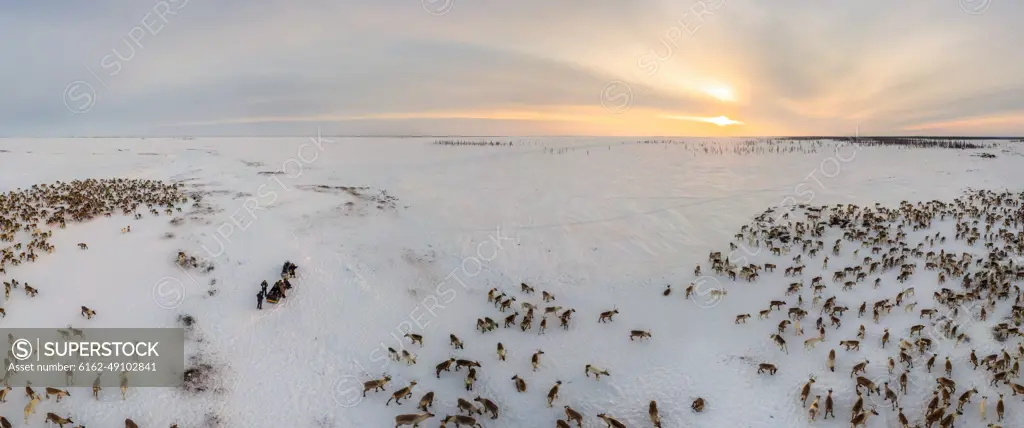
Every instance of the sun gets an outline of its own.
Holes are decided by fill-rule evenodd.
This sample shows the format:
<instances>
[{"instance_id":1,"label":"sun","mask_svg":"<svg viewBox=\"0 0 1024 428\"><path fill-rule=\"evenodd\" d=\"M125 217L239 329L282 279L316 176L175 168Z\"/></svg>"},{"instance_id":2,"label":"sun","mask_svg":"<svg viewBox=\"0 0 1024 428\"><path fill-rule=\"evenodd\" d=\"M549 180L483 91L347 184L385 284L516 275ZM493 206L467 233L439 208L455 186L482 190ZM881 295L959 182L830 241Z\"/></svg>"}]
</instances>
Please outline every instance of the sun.
<instances>
[{"instance_id":1,"label":"sun","mask_svg":"<svg viewBox=\"0 0 1024 428\"><path fill-rule=\"evenodd\" d=\"M738 125L744 123L742 122L730 119L725 116L717 116L719 117L707 118L706 117L705 121L719 126Z\"/></svg>"},{"instance_id":2,"label":"sun","mask_svg":"<svg viewBox=\"0 0 1024 428\"><path fill-rule=\"evenodd\" d=\"M704 93L721 101L730 102L735 101L735 94L732 88L725 86L711 86L703 89Z\"/></svg>"}]
</instances>

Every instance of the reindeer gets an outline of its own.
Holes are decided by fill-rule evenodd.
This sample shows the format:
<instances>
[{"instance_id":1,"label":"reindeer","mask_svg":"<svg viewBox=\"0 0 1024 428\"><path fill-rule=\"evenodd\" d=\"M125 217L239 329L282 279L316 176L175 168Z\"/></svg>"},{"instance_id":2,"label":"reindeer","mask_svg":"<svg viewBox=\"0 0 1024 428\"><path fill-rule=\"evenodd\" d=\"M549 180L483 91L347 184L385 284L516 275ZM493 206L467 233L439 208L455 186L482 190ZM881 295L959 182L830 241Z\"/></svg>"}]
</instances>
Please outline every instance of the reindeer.
<instances>
[{"instance_id":1,"label":"reindeer","mask_svg":"<svg viewBox=\"0 0 1024 428\"><path fill-rule=\"evenodd\" d=\"M35 407L39 402L41 398L39 395L34 395L31 399L27 405L25 406L24 411L25 424L28 424L28 419L30 415L35 413Z\"/></svg>"},{"instance_id":2,"label":"reindeer","mask_svg":"<svg viewBox=\"0 0 1024 428\"><path fill-rule=\"evenodd\" d=\"M777 367L775 365L767 363L760 363L757 372L759 374L766 372L767 372L771 375L773 375L777 372Z\"/></svg>"},{"instance_id":3,"label":"reindeer","mask_svg":"<svg viewBox=\"0 0 1024 428\"><path fill-rule=\"evenodd\" d=\"M549 408L553 406L553 400L557 399L558 393L559 388L562 383L559 379L555 384L549 391L547 395L548 403Z\"/></svg>"},{"instance_id":4,"label":"reindeer","mask_svg":"<svg viewBox=\"0 0 1024 428\"><path fill-rule=\"evenodd\" d=\"M5 387L2 389L0 389L0 403L4 403L6 402L6 398L7 394L13 389L10 386L5 384Z\"/></svg>"},{"instance_id":5,"label":"reindeer","mask_svg":"<svg viewBox=\"0 0 1024 428\"><path fill-rule=\"evenodd\" d=\"M867 427L867 421L870 415L878 415L878 412L874 409L872 409L867 412L862 412L853 416L851 420L851 428L863 427Z\"/></svg>"},{"instance_id":6,"label":"reindeer","mask_svg":"<svg viewBox=\"0 0 1024 428\"><path fill-rule=\"evenodd\" d=\"M26 283L24 286L25 291L26 295L31 296L29 297L34 297L38 294L38 290L30 286Z\"/></svg>"},{"instance_id":7,"label":"reindeer","mask_svg":"<svg viewBox=\"0 0 1024 428\"><path fill-rule=\"evenodd\" d=\"M625 425L614 418L604 413L597 414L600 419L601 419L607 424L606 427L609 428L626 428L626 425Z\"/></svg>"},{"instance_id":8,"label":"reindeer","mask_svg":"<svg viewBox=\"0 0 1024 428\"><path fill-rule=\"evenodd\" d=\"M866 367L869 363L869 360L866 360L862 362L854 365L852 369L850 377L853 378L857 373L861 372L866 374Z\"/></svg>"},{"instance_id":9,"label":"reindeer","mask_svg":"<svg viewBox=\"0 0 1024 428\"><path fill-rule=\"evenodd\" d=\"M531 294L535 292L535 288L530 286L525 283L521 283L521 291L525 294Z\"/></svg>"},{"instance_id":10,"label":"reindeer","mask_svg":"<svg viewBox=\"0 0 1024 428\"><path fill-rule=\"evenodd\" d=\"M735 324L746 323L746 320L750 318L751 316L749 313L747 314L741 314L736 316L735 320Z\"/></svg>"},{"instance_id":11,"label":"reindeer","mask_svg":"<svg viewBox=\"0 0 1024 428\"><path fill-rule=\"evenodd\" d=\"M814 348L816 345L824 340L824 336L820 336L818 337L810 338L804 341L804 344L805 350L809 350Z\"/></svg>"},{"instance_id":12,"label":"reindeer","mask_svg":"<svg viewBox=\"0 0 1024 428\"><path fill-rule=\"evenodd\" d=\"M411 425L415 428L419 426L419 422L420 423L430 418L436 416L430 412L426 412L421 414L407 414L399 415L395 417L395 428L406 425Z\"/></svg>"},{"instance_id":13,"label":"reindeer","mask_svg":"<svg viewBox=\"0 0 1024 428\"><path fill-rule=\"evenodd\" d=\"M98 400L99 398L99 393L102 388L100 386L100 378L102 374L102 372L98 373L96 378L93 383L92 387L93 397Z\"/></svg>"},{"instance_id":14,"label":"reindeer","mask_svg":"<svg viewBox=\"0 0 1024 428\"><path fill-rule=\"evenodd\" d=\"M441 371L450 371L451 365L456 362L456 359L453 357L440 363L435 367L436 371L436 378L440 378Z\"/></svg>"},{"instance_id":15,"label":"reindeer","mask_svg":"<svg viewBox=\"0 0 1024 428\"><path fill-rule=\"evenodd\" d=\"M613 321L613 316L619 313L620 312L616 309L612 309L614 310L602 312L599 317L599 323L610 322L608 321Z\"/></svg>"},{"instance_id":16,"label":"reindeer","mask_svg":"<svg viewBox=\"0 0 1024 428\"><path fill-rule=\"evenodd\" d=\"M87 244L85 243L78 243L77 246L82 250L87 250L89 249Z\"/></svg>"},{"instance_id":17,"label":"reindeer","mask_svg":"<svg viewBox=\"0 0 1024 428\"><path fill-rule=\"evenodd\" d=\"M416 360L417 356L407 350L403 349L401 352L401 356L404 361L409 365L413 365L416 364Z\"/></svg>"},{"instance_id":18,"label":"reindeer","mask_svg":"<svg viewBox=\"0 0 1024 428\"><path fill-rule=\"evenodd\" d=\"M460 359L455 360L456 366L455 370L458 371L464 367L481 367L480 363L476 361Z\"/></svg>"},{"instance_id":19,"label":"reindeer","mask_svg":"<svg viewBox=\"0 0 1024 428\"><path fill-rule=\"evenodd\" d=\"M527 386L526 382L522 378L517 375L515 375L510 379L512 379L518 392L523 393L527 392Z\"/></svg>"},{"instance_id":20,"label":"reindeer","mask_svg":"<svg viewBox=\"0 0 1024 428\"><path fill-rule=\"evenodd\" d=\"M491 413L491 419L497 419L499 414L499 409L497 405L492 401L488 399L478 396L473 400L479 402L483 405L484 409Z\"/></svg>"},{"instance_id":21,"label":"reindeer","mask_svg":"<svg viewBox=\"0 0 1024 428\"><path fill-rule=\"evenodd\" d=\"M966 391L959 397L957 411L962 412L965 404L970 403L972 395L978 393L977 387L970 390Z\"/></svg>"},{"instance_id":22,"label":"reindeer","mask_svg":"<svg viewBox=\"0 0 1024 428\"><path fill-rule=\"evenodd\" d=\"M811 405L808 412L810 420L813 421L815 420L819 410L819 405L820 395L816 396Z\"/></svg>"},{"instance_id":23,"label":"reindeer","mask_svg":"<svg viewBox=\"0 0 1024 428\"><path fill-rule=\"evenodd\" d=\"M573 409L570 406L566 405L564 407L567 420L571 422L576 422L578 427L578 428L582 427L583 416L578 412Z\"/></svg>"},{"instance_id":24,"label":"reindeer","mask_svg":"<svg viewBox=\"0 0 1024 428\"><path fill-rule=\"evenodd\" d=\"M649 331L636 330L632 330L630 334L630 339L631 341L635 339L636 338L642 339L647 338L651 338L652 336L651 332Z\"/></svg>"},{"instance_id":25,"label":"reindeer","mask_svg":"<svg viewBox=\"0 0 1024 428\"><path fill-rule=\"evenodd\" d=\"M396 405L401 405L400 400L404 398L408 398L412 396L412 388L418 383L415 381L410 381L409 385L393 393L391 398L387 401L386 406L389 405L392 400L395 400Z\"/></svg>"},{"instance_id":26,"label":"reindeer","mask_svg":"<svg viewBox=\"0 0 1024 428\"><path fill-rule=\"evenodd\" d=\"M363 398L366 396L366 392L370 390L374 390L375 392L379 390L383 391L386 384L392 379L388 374L384 373L383 378L364 382ZM97 383L99 378L97 376ZM94 390L96 387L94 384Z\"/></svg>"},{"instance_id":27,"label":"reindeer","mask_svg":"<svg viewBox=\"0 0 1024 428\"><path fill-rule=\"evenodd\" d=\"M510 325L515 325L515 321L516 317L520 314L518 312L514 312L514 313L504 318L504 328L509 328Z\"/></svg>"},{"instance_id":28,"label":"reindeer","mask_svg":"<svg viewBox=\"0 0 1024 428\"><path fill-rule=\"evenodd\" d=\"M531 362L533 369L533 371L537 371L539 367L540 361L540 355L542 355L545 353L543 351L538 349L537 352L534 353L531 358Z\"/></svg>"},{"instance_id":29,"label":"reindeer","mask_svg":"<svg viewBox=\"0 0 1024 428\"><path fill-rule=\"evenodd\" d=\"M662 428L660 418L657 407L656 401L652 400L649 405L649 416L655 428Z\"/></svg>"},{"instance_id":30,"label":"reindeer","mask_svg":"<svg viewBox=\"0 0 1024 428\"><path fill-rule=\"evenodd\" d=\"M544 302L550 302L555 300L555 297L551 294L546 291L542 291L542 297Z\"/></svg>"},{"instance_id":31,"label":"reindeer","mask_svg":"<svg viewBox=\"0 0 1024 428\"><path fill-rule=\"evenodd\" d=\"M771 334L770 336L781 350L788 354L788 349L787 349L785 340L779 335L775 334Z\"/></svg>"},{"instance_id":32,"label":"reindeer","mask_svg":"<svg viewBox=\"0 0 1024 428\"><path fill-rule=\"evenodd\" d=\"M506 351L502 343L498 341L497 348L497 354L500 361L506 361L506 355L507 357Z\"/></svg>"},{"instance_id":33,"label":"reindeer","mask_svg":"<svg viewBox=\"0 0 1024 428\"><path fill-rule=\"evenodd\" d=\"M856 379L856 389L858 392L861 386L865 387L869 396L870 396L872 391L876 393L876 394L880 394L880 389L875 383L868 379L859 375Z\"/></svg>"},{"instance_id":34,"label":"reindeer","mask_svg":"<svg viewBox=\"0 0 1024 428\"><path fill-rule=\"evenodd\" d=\"M420 410L426 412L432 406L434 397L434 392L430 391L425 394L421 399L417 407Z\"/></svg>"},{"instance_id":35,"label":"reindeer","mask_svg":"<svg viewBox=\"0 0 1024 428\"><path fill-rule=\"evenodd\" d=\"M5 417L0 416L0 427L5 428L12 428L12 426L13 426L9 420Z\"/></svg>"},{"instance_id":36,"label":"reindeer","mask_svg":"<svg viewBox=\"0 0 1024 428\"><path fill-rule=\"evenodd\" d=\"M811 390L812 385L816 382L815 376L811 375L807 383L805 383L801 390L801 400L803 405L806 405L806 400L808 397Z\"/></svg>"},{"instance_id":37,"label":"reindeer","mask_svg":"<svg viewBox=\"0 0 1024 428\"><path fill-rule=\"evenodd\" d=\"M458 337L453 334L450 334L450 342L451 346L455 349L464 349L464 344Z\"/></svg>"},{"instance_id":38,"label":"reindeer","mask_svg":"<svg viewBox=\"0 0 1024 428\"><path fill-rule=\"evenodd\" d=\"M894 412L897 408L897 395L893 390L889 388L889 382L884 382L885 398L886 401L891 401L893 407L891 408Z\"/></svg>"},{"instance_id":39,"label":"reindeer","mask_svg":"<svg viewBox=\"0 0 1024 428\"><path fill-rule=\"evenodd\" d=\"M469 416L457 415L447 415L444 420L444 423L455 423L457 427L466 426L482 428L482 426L477 422L475 418Z\"/></svg>"},{"instance_id":40,"label":"reindeer","mask_svg":"<svg viewBox=\"0 0 1024 428\"><path fill-rule=\"evenodd\" d=\"M127 419L126 417L125 424L125 428L139 428L137 424L135 422L130 419Z\"/></svg>"},{"instance_id":41,"label":"reindeer","mask_svg":"<svg viewBox=\"0 0 1024 428\"><path fill-rule=\"evenodd\" d=\"M588 363L585 368L585 373L586 377L589 377L589 374L594 373L597 381L599 381L601 375L606 376L610 376L609 371L595 367Z\"/></svg>"},{"instance_id":42,"label":"reindeer","mask_svg":"<svg viewBox=\"0 0 1024 428\"><path fill-rule=\"evenodd\" d=\"M696 398L691 405L691 409L698 413L702 412L704 409L706 404L704 399L700 397Z\"/></svg>"},{"instance_id":43,"label":"reindeer","mask_svg":"<svg viewBox=\"0 0 1024 428\"><path fill-rule=\"evenodd\" d=\"M74 422L70 416L67 418L63 418L53 413L47 413L46 418L46 423L53 423L58 425L62 428L66 424L70 424Z\"/></svg>"},{"instance_id":44,"label":"reindeer","mask_svg":"<svg viewBox=\"0 0 1024 428\"><path fill-rule=\"evenodd\" d=\"M403 336L410 339L412 344L418 344L423 347L423 338L421 335L410 333L408 333Z\"/></svg>"},{"instance_id":45,"label":"reindeer","mask_svg":"<svg viewBox=\"0 0 1024 428\"><path fill-rule=\"evenodd\" d=\"M472 417L473 413L482 414L482 410L479 409L474 405L470 402L461 398L457 398L457 406L460 412L464 411Z\"/></svg>"},{"instance_id":46,"label":"reindeer","mask_svg":"<svg viewBox=\"0 0 1024 428\"><path fill-rule=\"evenodd\" d=\"M467 374L466 378L464 382L467 391L472 391L476 379L477 373L476 368L470 367Z\"/></svg>"},{"instance_id":47,"label":"reindeer","mask_svg":"<svg viewBox=\"0 0 1024 428\"><path fill-rule=\"evenodd\" d=\"M47 387L45 390L45 396L48 400L52 394L57 397L57 402L59 403L62 397L67 397L71 395L68 391Z\"/></svg>"}]
</instances>

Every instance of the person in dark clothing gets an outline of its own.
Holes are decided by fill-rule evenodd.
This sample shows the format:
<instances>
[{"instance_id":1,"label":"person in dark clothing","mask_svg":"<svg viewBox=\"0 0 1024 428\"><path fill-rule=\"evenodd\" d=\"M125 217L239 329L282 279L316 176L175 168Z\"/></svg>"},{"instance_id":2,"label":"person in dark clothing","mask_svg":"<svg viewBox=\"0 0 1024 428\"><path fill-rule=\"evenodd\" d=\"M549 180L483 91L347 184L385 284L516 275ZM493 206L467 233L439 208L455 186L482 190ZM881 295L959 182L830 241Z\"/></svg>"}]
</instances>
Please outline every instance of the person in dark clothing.
<instances>
[{"instance_id":1,"label":"person in dark clothing","mask_svg":"<svg viewBox=\"0 0 1024 428\"><path fill-rule=\"evenodd\" d=\"M267 290L268 284L266 280L263 280L261 284L261 293L265 295L267 294Z\"/></svg>"},{"instance_id":2,"label":"person in dark clothing","mask_svg":"<svg viewBox=\"0 0 1024 428\"><path fill-rule=\"evenodd\" d=\"M264 299L264 295L263 291L260 291L257 295L257 309L260 310L262 309L262 304Z\"/></svg>"},{"instance_id":3,"label":"person in dark clothing","mask_svg":"<svg viewBox=\"0 0 1024 428\"><path fill-rule=\"evenodd\" d=\"M291 283L289 282L287 278L282 279L284 286L285 289L291 289L292 287Z\"/></svg>"}]
</instances>

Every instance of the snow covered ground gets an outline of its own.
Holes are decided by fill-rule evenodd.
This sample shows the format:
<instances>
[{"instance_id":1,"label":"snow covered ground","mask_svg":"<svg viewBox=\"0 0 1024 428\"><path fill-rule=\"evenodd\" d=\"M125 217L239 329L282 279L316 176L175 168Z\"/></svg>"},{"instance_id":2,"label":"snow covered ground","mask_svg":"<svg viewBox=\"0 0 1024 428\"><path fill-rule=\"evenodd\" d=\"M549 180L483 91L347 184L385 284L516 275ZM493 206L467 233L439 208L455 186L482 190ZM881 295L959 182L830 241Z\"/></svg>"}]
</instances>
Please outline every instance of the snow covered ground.
<instances>
[{"instance_id":1,"label":"snow covered ground","mask_svg":"<svg viewBox=\"0 0 1024 428\"><path fill-rule=\"evenodd\" d=\"M35 299L12 293L2 327L176 327L179 314L195 316L199 341L190 342L188 352L215 366L215 390L197 395L170 388L131 389L125 402L110 390L97 403L83 387L61 402L42 401L28 426L44 426L44 414L54 412L87 426L120 427L127 416L143 427L203 427L218 421L221 427L386 427L398 414L412 413L424 392L436 392L431 428L446 414L457 414L456 399L490 398L501 407L500 418L479 420L486 427L553 427L567 404L584 414L586 427L605 426L595 415L604 412L631 426L649 426L647 404L657 399L664 427L811 427L798 393L810 373L819 376L814 395L833 388L838 419L814 422L817 427L847 427L854 394L849 366L867 357L870 379L887 378L884 353L876 346L882 328L890 327L895 343L919 317L896 310L878 326L865 319L867 338L857 356L840 351L837 372L826 374L825 356L836 340L854 339L856 306L899 292L893 273L884 275L885 290L858 287L839 302L851 306L840 330L829 329L829 341L805 353L801 338L790 339L788 356L768 339L781 317L759 322L756 312L782 295L791 280L778 271L750 284L713 275L700 280L703 291L691 302L682 297L698 262L708 271L708 251L727 251L734 234L769 206L843 203L896 206L902 201L952 200L968 188L1022 190L1024 159L1010 142L980 150L908 149L818 143L816 153L710 154L679 144L623 144L621 138L511 138L513 147L442 146L423 139L288 138L262 139L157 139L0 140L0 192L73 179L123 177L186 182L189 192L204 192L205 209L190 213L177 226L166 216L102 218L53 232L57 251L11 269L3 277L30 283L41 291ZM505 318L485 296L495 287L522 301L577 309L567 331L553 317L545 334L520 329L474 330L477 318ZM285 259L299 264L300 278L284 303L255 310L259 282L275 280ZM958 364L952 378L989 396L989 417L994 419L996 395L986 376L972 374L963 362L970 348L943 343ZM473 392L463 388L464 370L434 376L434 366L450 357L478 360L482 366ZM933 385L914 385L901 403L911 421L918 421ZM174 262L178 250L208 258L216 267L210 273L180 270ZM20 427L27 398L18 387L0 407L0 413ZM1024 403L1007 395L1007 426L1024 426ZM879 415L867 427L897 427L896 414L877 398ZM391 374L387 390L362 396L362 382ZM385 406L391 393L416 380L410 401ZM387 347L416 353L416 365L388 361ZM976 398L957 426L980 426ZM917 300L927 302L936 286L917 276ZM583 376L586 363L611 371L599 381ZM547 407L546 393L557 380L563 381L554 409ZM761 254L747 260L789 266L788 258ZM759 361L780 366L775 377L755 374ZM848 251L830 261L831 268L857 264ZM99 316L87 322L77 314L78 304L95 309ZM424 346L412 345L401 336L408 330L424 336ZM651 330L651 340L629 341L630 330ZM611 323L597 323L598 314L614 308L620 312ZM510 378L518 373L530 388L518 394ZM447 341L450 333L465 341L465 350L454 350ZM711 299L707 286L729 290L723 300ZM703 414L689 410L697 396L708 401ZM978 339L978 356L988 355L995 344ZM543 349L539 371L531 371L530 355ZM508 361L497 361L496 342L508 348ZM746 325L732 322L740 312L755 315ZM538 295L520 294L520 282L535 286ZM815 260L803 276L817 276L821 261ZM551 305L540 301L541 289L557 297ZM976 324L970 336L986 338L984 325ZM980 151L996 154L994 160L972 156ZM76 242L88 242L90 251L76 251ZM952 236L951 222L937 227ZM803 325L810 332L816 314ZM661 296L668 283L675 293Z\"/></svg>"}]
</instances>

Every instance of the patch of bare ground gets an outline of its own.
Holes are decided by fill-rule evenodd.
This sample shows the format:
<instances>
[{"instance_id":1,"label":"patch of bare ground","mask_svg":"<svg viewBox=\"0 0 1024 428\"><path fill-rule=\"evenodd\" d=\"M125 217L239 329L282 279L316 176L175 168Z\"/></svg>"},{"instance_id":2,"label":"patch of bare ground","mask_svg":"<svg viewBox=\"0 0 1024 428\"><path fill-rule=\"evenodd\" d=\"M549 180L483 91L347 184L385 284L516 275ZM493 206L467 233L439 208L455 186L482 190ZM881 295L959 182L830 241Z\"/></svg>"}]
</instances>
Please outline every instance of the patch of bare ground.
<instances>
[{"instance_id":1,"label":"patch of bare ground","mask_svg":"<svg viewBox=\"0 0 1024 428\"><path fill-rule=\"evenodd\" d=\"M241 162L247 166L252 167L260 167L265 165L264 163L260 162L250 161L240 160L240 162Z\"/></svg>"},{"instance_id":2,"label":"patch of bare ground","mask_svg":"<svg viewBox=\"0 0 1024 428\"><path fill-rule=\"evenodd\" d=\"M285 173L282 171L261 171L257 174L262 175L270 176L273 175L281 175Z\"/></svg>"},{"instance_id":3,"label":"patch of bare ground","mask_svg":"<svg viewBox=\"0 0 1024 428\"><path fill-rule=\"evenodd\" d=\"M373 192L370 187L362 186L338 186L316 185L303 185L296 188L321 193L337 194L354 198L355 199L346 202L336 209L341 215L352 216L350 215L363 216L369 214L374 210L379 211L396 211L399 207L398 203L399 199L389 194L384 190Z\"/></svg>"}]
</instances>

